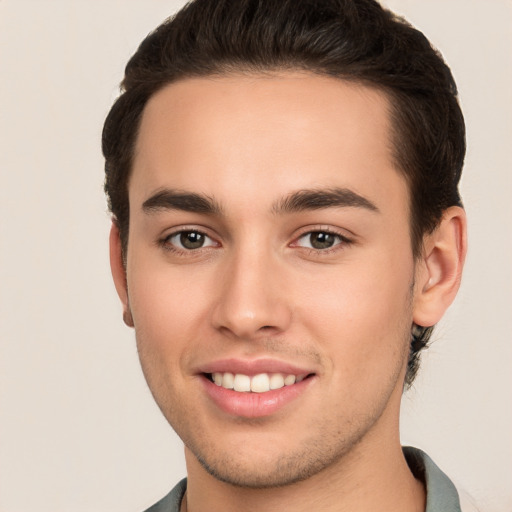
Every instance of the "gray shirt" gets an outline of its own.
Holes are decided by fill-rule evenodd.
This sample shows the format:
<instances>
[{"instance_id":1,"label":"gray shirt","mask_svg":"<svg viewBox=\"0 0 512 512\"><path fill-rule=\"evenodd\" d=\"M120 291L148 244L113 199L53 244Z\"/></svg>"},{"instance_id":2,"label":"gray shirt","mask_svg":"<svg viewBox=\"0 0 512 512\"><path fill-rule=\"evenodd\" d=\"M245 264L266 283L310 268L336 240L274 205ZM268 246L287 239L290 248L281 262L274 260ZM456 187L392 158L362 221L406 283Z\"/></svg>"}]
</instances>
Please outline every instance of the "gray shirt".
<instances>
[{"instance_id":1,"label":"gray shirt","mask_svg":"<svg viewBox=\"0 0 512 512\"><path fill-rule=\"evenodd\" d=\"M426 487L427 495L426 508L425 512L461 512L459 496L457 491L454 485L448 477L441 471L427 454L418 449L410 447L404 447L403 451L409 466L415 477L424 482ZM145 511L147 512L179 512L181 501L185 492L187 483L186 479L183 479L173 488L171 492L154 505Z\"/></svg>"}]
</instances>

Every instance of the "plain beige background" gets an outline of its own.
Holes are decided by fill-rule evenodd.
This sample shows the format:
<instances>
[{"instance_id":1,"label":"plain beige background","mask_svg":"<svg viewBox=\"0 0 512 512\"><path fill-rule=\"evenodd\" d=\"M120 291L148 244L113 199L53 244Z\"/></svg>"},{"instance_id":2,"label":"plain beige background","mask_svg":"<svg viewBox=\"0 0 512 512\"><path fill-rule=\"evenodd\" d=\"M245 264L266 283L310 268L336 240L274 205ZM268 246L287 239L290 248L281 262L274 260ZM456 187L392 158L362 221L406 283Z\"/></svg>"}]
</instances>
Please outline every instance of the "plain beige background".
<instances>
[{"instance_id":1,"label":"plain beige background","mask_svg":"<svg viewBox=\"0 0 512 512\"><path fill-rule=\"evenodd\" d=\"M139 369L132 332L121 323L121 311L110 277L107 252L109 221L102 192L103 168L100 144L101 124L116 93L125 62L145 35L184 2L177 0L0 0L0 412L0 512L139 512L162 496L185 474L181 445L155 406ZM425 449L452 478L474 496L484 512L504 512L512 510L512 409L512 319L512 206L512 28L512 2L508 0L388 0L388 4L426 33L448 60L457 79L468 128L468 153L462 188L469 218L470 248L463 285L456 303L439 327L414 389L404 397L402 441Z\"/></svg>"}]
</instances>

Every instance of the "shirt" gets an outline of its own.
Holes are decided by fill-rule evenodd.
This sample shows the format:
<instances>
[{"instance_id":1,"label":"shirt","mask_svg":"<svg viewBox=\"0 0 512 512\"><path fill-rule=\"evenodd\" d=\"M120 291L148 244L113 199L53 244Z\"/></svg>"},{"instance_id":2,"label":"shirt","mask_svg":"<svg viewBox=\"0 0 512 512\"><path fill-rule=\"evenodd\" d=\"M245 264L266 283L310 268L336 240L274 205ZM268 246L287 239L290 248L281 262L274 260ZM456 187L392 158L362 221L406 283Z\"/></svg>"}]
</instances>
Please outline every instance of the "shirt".
<instances>
[{"instance_id":1,"label":"shirt","mask_svg":"<svg viewBox=\"0 0 512 512\"><path fill-rule=\"evenodd\" d=\"M404 447L403 452L409 466L414 476L425 483L427 496L425 512L461 512L461 506L458 492L454 485L444 472L441 471L438 467L426 453L416 448L410 447ZM169 493L157 503L144 512L179 512L181 501L186 490L187 481L185 477Z\"/></svg>"}]
</instances>

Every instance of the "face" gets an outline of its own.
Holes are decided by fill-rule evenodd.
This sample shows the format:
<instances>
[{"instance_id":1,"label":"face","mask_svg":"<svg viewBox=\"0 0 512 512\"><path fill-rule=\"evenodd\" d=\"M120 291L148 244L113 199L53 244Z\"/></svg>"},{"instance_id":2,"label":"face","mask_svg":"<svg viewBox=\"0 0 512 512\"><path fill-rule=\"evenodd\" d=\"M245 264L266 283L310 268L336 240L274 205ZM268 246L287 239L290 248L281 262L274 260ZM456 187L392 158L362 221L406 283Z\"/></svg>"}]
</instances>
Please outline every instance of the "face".
<instances>
[{"instance_id":1,"label":"face","mask_svg":"<svg viewBox=\"0 0 512 512\"><path fill-rule=\"evenodd\" d=\"M150 100L143 114L129 187L130 223L126 270L127 288L126 306L131 310L142 367L153 394L165 416L184 441L188 458L221 480L244 486L261 487L287 484L336 467L356 454L374 453L377 443L396 441L399 404L403 384L412 319L414 269L409 230L408 188L392 161L389 136L388 104L384 94L366 87L302 72L276 75L187 79L166 87Z\"/></svg>"}]
</instances>

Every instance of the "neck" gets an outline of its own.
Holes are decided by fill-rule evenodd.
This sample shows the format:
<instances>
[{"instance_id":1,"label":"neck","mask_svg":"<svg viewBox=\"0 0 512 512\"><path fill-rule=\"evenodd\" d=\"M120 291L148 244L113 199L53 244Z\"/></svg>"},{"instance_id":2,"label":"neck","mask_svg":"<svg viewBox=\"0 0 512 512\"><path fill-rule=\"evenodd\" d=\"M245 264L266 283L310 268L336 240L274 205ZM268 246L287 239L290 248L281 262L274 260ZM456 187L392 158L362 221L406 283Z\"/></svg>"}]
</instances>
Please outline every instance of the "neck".
<instances>
[{"instance_id":1,"label":"neck","mask_svg":"<svg viewBox=\"0 0 512 512\"><path fill-rule=\"evenodd\" d=\"M193 454L186 450L188 475L187 498L187 512L199 512L206 509L212 512L238 512L242 510L250 512L260 512L272 510L304 512L317 509L326 512L366 512L370 510L379 510L379 512L423 512L425 508L425 492L423 484L414 478L405 460L398 438L391 443L381 438L377 444L369 449L365 446L371 439L361 443L330 467L303 481L290 485L276 488L252 489L238 487L218 480L205 471Z\"/></svg>"}]
</instances>

